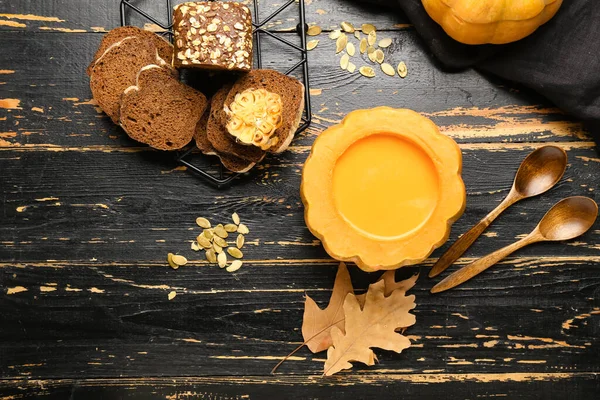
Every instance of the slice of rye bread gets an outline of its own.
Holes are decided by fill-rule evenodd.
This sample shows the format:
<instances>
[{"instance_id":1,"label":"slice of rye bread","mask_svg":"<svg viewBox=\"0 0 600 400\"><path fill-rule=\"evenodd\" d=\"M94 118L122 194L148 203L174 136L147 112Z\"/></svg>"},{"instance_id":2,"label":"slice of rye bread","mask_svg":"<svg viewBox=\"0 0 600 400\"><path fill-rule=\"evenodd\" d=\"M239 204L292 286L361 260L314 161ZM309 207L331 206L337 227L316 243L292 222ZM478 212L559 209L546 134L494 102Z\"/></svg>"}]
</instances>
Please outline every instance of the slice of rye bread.
<instances>
[{"instance_id":1,"label":"slice of rye bread","mask_svg":"<svg viewBox=\"0 0 600 400\"><path fill-rule=\"evenodd\" d=\"M256 69L242 76L235 82L226 99L224 104L229 105L234 101L235 95L249 89L259 89L263 88L270 92L278 94L281 98L283 107L282 122L282 126L275 131L273 135L278 138L277 143L267 151L274 153L280 153L287 149L291 142L300 123L304 106L304 85L296 79L274 70L264 69ZM222 112L224 124L226 117L223 110Z\"/></svg>"},{"instance_id":2,"label":"slice of rye bread","mask_svg":"<svg viewBox=\"0 0 600 400\"><path fill-rule=\"evenodd\" d=\"M118 42L127 37L133 37L146 38L154 44L157 50L159 55L164 62L170 65L172 64L173 51L173 47L170 43L160 36L152 32L133 26L126 26L113 29L103 36L100 45L86 71L88 75L91 75L94 64L111 45Z\"/></svg>"},{"instance_id":3,"label":"slice of rye bread","mask_svg":"<svg viewBox=\"0 0 600 400\"><path fill-rule=\"evenodd\" d=\"M264 158L265 151L255 146L242 145L236 142L236 138L230 134L225 127L224 122L224 116L223 107L225 99L231 87L230 85L227 85L218 90L212 98L211 103L211 111L207 126L207 135L208 139L216 151L220 154L224 155L226 154L235 156L244 160L256 163Z\"/></svg>"},{"instance_id":4,"label":"slice of rye bread","mask_svg":"<svg viewBox=\"0 0 600 400\"><path fill-rule=\"evenodd\" d=\"M232 155L224 154L219 154L214 148L208 139L206 134L206 130L210 113L210 109L207 109L198 123L195 132L194 137L197 146L203 154L217 156L220 160L224 167L233 172L242 173L249 171L256 163L254 162L248 161Z\"/></svg>"},{"instance_id":5,"label":"slice of rye bread","mask_svg":"<svg viewBox=\"0 0 600 400\"><path fill-rule=\"evenodd\" d=\"M90 78L90 86L93 97L101 108L115 123L119 123L120 100L124 90L135 83L137 74L143 66L157 63L156 47L149 40L136 37L128 37L111 45L97 61L94 66Z\"/></svg>"},{"instance_id":6,"label":"slice of rye bread","mask_svg":"<svg viewBox=\"0 0 600 400\"><path fill-rule=\"evenodd\" d=\"M124 92L121 99L120 120L121 125L128 135L133 139L161 150L174 150L182 148L192 140L196 126L207 106L207 99L202 93L182 83L167 70L157 65L146 65L138 73L135 85L127 88Z\"/></svg>"}]
</instances>

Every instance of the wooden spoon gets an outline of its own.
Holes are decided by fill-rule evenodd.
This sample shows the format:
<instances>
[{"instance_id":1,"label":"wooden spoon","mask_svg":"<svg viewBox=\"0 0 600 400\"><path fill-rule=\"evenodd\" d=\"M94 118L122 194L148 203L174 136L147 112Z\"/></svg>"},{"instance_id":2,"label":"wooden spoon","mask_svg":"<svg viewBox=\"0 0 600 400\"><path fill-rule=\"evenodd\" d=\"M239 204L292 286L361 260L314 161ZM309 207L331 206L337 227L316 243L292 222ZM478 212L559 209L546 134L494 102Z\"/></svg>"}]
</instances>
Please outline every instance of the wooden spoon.
<instances>
[{"instance_id":1,"label":"wooden spoon","mask_svg":"<svg viewBox=\"0 0 600 400\"><path fill-rule=\"evenodd\" d=\"M524 159L517 172L511 189L505 199L492 211L455 242L438 260L427 275L432 278L440 274L459 258L500 214L511 205L523 199L539 195L549 190L563 177L567 164L567 154L563 149L553 146L544 146L535 150Z\"/></svg>"},{"instance_id":2,"label":"wooden spoon","mask_svg":"<svg viewBox=\"0 0 600 400\"><path fill-rule=\"evenodd\" d=\"M580 196L565 198L557 203L548 211L534 230L526 237L512 244L475 261L450 275L433 287L430 292L437 293L450 289L470 279L498 262L518 249L533 243L545 241L559 241L572 239L583 234L592 227L598 215L598 206L592 199Z\"/></svg>"}]
</instances>

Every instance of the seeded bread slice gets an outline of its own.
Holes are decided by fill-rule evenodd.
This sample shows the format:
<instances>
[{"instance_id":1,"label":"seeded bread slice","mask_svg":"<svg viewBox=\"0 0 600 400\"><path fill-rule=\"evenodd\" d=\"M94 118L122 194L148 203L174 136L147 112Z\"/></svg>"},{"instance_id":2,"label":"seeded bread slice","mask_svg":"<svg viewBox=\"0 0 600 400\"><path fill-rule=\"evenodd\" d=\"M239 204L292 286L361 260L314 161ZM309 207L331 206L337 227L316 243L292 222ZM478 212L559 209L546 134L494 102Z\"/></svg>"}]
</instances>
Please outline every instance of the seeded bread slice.
<instances>
[{"instance_id":1,"label":"seeded bread slice","mask_svg":"<svg viewBox=\"0 0 600 400\"><path fill-rule=\"evenodd\" d=\"M198 123L195 132L194 137L197 147L201 150L203 154L218 156L224 167L231 171L241 173L249 171L255 164L254 162L244 160L236 156L224 154L219 154L214 148L207 137L206 131L208 122L210 115L210 109L207 109Z\"/></svg>"},{"instance_id":2,"label":"seeded bread slice","mask_svg":"<svg viewBox=\"0 0 600 400\"><path fill-rule=\"evenodd\" d=\"M174 150L182 148L192 140L196 126L207 106L207 99L202 93L182 83L167 70L157 65L146 65L138 73L135 85L127 88L122 95L120 113L120 123L128 135L133 139L161 150Z\"/></svg>"},{"instance_id":3,"label":"seeded bread slice","mask_svg":"<svg viewBox=\"0 0 600 400\"><path fill-rule=\"evenodd\" d=\"M109 47L95 63L90 78L90 86L93 97L101 108L115 123L119 123L120 100L124 90L135 83L137 74L143 66L157 63L156 47L150 41L136 37L127 37Z\"/></svg>"},{"instance_id":4,"label":"seeded bread slice","mask_svg":"<svg viewBox=\"0 0 600 400\"><path fill-rule=\"evenodd\" d=\"M133 26L125 26L113 29L104 35L92 61L86 71L88 75L91 75L94 64L111 45L118 42L127 37L134 37L145 38L154 44L161 59L166 63L170 65L172 64L173 52L173 47L170 43L160 36L152 32Z\"/></svg>"},{"instance_id":5,"label":"seeded bread slice","mask_svg":"<svg viewBox=\"0 0 600 400\"><path fill-rule=\"evenodd\" d=\"M207 126L207 138L218 153L224 155L226 154L235 156L244 160L256 163L263 159L266 152L255 146L248 146L237 143L235 138L226 130L224 123L224 116L223 105L231 86L227 85L216 92L211 101L211 110Z\"/></svg>"},{"instance_id":6,"label":"seeded bread slice","mask_svg":"<svg viewBox=\"0 0 600 400\"><path fill-rule=\"evenodd\" d=\"M296 79L274 70L264 69L255 69L240 77L234 84L229 92L224 104L228 106L233 102L236 94L240 93L247 89L264 89L270 92L278 94L281 98L283 106L282 125L272 134L279 139L276 144L267 151L274 153L280 153L287 149L291 142L300 123L304 105L304 85ZM222 119L226 124L226 115Z\"/></svg>"}]
</instances>

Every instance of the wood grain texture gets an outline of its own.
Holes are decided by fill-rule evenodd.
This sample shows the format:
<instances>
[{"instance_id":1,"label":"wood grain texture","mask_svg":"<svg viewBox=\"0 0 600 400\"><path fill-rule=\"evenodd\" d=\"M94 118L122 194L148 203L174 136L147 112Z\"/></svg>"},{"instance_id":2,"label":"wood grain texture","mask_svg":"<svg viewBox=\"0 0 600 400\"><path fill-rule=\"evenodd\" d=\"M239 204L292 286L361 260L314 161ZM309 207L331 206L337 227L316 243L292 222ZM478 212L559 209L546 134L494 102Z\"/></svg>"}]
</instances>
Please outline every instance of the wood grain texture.
<instances>
[{"instance_id":1,"label":"wood grain texture","mask_svg":"<svg viewBox=\"0 0 600 400\"><path fill-rule=\"evenodd\" d=\"M600 390L599 338L600 334L600 223L582 237L565 244L540 244L526 248L459 288L437 296L427 293L435 282L425 275L444 249L501 201L508 191L521 159L544 142L566 149L570 164L562 181L546 195L517 204L499 217L449 272L526 234L556 201L571 194L597 197L600 162L599 152L581 123L563 114L539 96L507 82L491 79L471 70L451 74L440 71L403 17L345 0L306 0L308 20L329 30L341 21L374 23L394 41L386 56L394 63L405 60L410 74L403 80L382 75L369 79L340 70L332 41L323 33L318 47L309 53L314 125L295 139L289 151L268 160L224 191L211 188L175 163L173 155L154 151L127 138L93 103L84 71L105 30L118 25L116 2L84 0L73 2L23 0L0 5L0 130L0 399L192 398L213 399L307 398L390 398L402 395L461 398L533 398L566 399L590 398ZM358 364L353 370L325 380L320 376L325 355L302 350L283 365L279 374L270 377L269 370L299 343L304 292L323 305L330 295L337 265L305 227L299 191L302 165L316 136L351 110L379 105L412 108L431 118L461 146L468 197L466 214L454 225L450 241L419 266L400 269L398 279L422 272L415 289L417 324L407 332L414 346L401 354L376 351L380 363L369 369ZM193 220L199 216L225 221L235 209L251 229L245 249L247 263L234 276L210 265L188 247L199 231ZM285 69L298 56L264 40L267 67ZM298 23L295 14L275 19L272 26L289 40L298 40L290 30ZM379 276L350 268L356 291L362 291ZM166 266L166 252L178 252L190 258L190 264L175 271ZM137 3L158 12L162 1L141 0ZM281 2L269 0L263 4L265 13ZM166 296L174 289L178 295L170 302Z\"/></svg>"}]
</instances>

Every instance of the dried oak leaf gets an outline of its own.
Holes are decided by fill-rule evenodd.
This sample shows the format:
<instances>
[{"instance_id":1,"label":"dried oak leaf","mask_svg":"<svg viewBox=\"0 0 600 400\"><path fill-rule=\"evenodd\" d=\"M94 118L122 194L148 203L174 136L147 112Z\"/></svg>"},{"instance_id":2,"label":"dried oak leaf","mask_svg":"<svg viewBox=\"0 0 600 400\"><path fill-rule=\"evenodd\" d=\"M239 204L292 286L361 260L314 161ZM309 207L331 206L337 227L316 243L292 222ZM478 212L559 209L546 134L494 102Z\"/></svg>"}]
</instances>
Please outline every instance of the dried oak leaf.
<instances>
[{"instance_id":1,"label":"dried oak leaf","mask_svg":"<svg viewBox=\"0 0 600 400\"><path fill-rule=\"evenodd\" d=\"M384 280L384 296L387 297L393 292L400 289L404 293L411 289L415 285L418 278L420 274L416 274L409 278L405 280L397 282L395 280L395 270L389 270L384 273L379 279L378 281ZM357 299L362 308L364 305L366 297L366 293L364 293L356 296Z\"/></svg>"},{"instance_id":2,"label":"dried oak leaf","mask_svg":"<svg viewBox=\"0 0 600 400\"><path fill-rule=\"evenodd\" d=\"M349 293L353 294L353 289L348 269L344 263L340 263L336 276L332 294L328 306L324 310L320 309L313 299L306 295L305 307L303 317L302 334L308 348L314 353L326 350L332 345L332 340L330 332L332 328L336 327L342 332L344 332L344 313L343 306L345 298Z\"/></svg>"},{"instance_id":3,"label":"dried oak leaf","mask_svg":"<svg viewBox=\"0 0 600 400\"><path fill-rule=\"evenodd\" d=\"M343 306L345 317L345 333L336 326L332 328L331 333L333 344L328 350L324 370L324 375L328 376L352 367L351 361L357 361L370 365L374 364L375 356L371 348L375 347L396 352L400 352L410 346L410 340L394 330L415 324L416 317L408 312L415 307L414 295L406 296L402 290L393 291L387 298L385 294L385 281L381 280L369 286L364 305L362 309L356 297L351 293L347 294Z\"/></svg>"}]
</instances>

